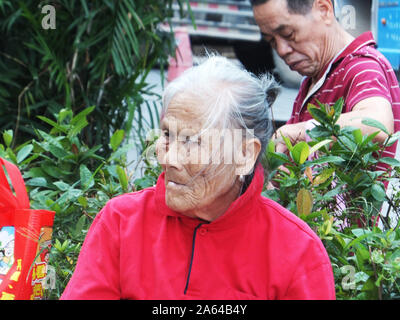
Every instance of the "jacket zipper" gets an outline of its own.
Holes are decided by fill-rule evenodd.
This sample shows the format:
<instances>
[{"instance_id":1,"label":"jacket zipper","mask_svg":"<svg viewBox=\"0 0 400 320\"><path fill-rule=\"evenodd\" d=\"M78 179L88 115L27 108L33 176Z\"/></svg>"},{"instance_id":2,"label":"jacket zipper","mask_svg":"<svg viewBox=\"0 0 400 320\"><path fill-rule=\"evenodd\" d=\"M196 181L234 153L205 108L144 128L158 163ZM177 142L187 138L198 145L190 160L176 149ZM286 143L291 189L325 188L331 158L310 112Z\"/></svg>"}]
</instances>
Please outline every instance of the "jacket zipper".
<instances>
[{"instance_id":1,"label":"jacket zipper","mask_svg":"<svg viewBox=\"0 0 400 320\"><path fill-rule=\"evenodd\" d=\"M192 247L190 260L188 273L187 276L186 283L184 291L185 296L186 294L190 279L191 272L193 261L194 255L195 243L197 231L203 224L207 224L205 223L200 223L199 226L198 224L194 230L194 231L192 243Z\"/></svg>"}]
</instances>

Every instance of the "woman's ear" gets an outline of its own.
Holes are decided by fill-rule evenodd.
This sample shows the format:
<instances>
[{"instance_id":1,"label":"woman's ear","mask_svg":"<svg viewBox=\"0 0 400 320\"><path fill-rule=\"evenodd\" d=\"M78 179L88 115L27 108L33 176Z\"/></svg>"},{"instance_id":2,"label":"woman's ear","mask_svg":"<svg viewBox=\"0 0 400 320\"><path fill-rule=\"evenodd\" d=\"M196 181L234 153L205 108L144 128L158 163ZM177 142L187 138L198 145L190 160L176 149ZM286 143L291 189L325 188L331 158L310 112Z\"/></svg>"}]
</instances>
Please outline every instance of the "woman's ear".
<instances>
[{"instance_id":1,"label":"woman's ear","mask_svg":"<svg viewBox=\"0 0 400 320\"><path fill-rule=\"evenodd\" d=\"M261 149L261 145L260 141L256 138L250 138L252 139L247 139L243 141L241 153L237 158L235 162L236 166L236 172L234 172L238 175L247 175L251 173L253 169Z\"/></svg>"}]
</instances>

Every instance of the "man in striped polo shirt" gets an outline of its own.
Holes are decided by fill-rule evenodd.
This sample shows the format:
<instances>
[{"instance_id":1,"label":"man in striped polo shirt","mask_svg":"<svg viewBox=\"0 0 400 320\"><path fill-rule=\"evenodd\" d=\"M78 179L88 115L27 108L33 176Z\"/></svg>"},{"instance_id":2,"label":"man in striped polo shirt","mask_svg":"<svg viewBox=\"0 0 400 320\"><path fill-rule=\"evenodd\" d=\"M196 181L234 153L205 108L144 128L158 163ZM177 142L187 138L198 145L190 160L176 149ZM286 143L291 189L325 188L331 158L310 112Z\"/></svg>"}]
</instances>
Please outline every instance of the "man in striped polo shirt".
<instances>
[{"instance_id":1,"label":"man in striped polo shirt","mask_svg":"<svg viewBox=\"0 0 400 320\"><path fill-rule=\"evenodd\" d=\"M366 117L380 121L392 133L400 130L400 89L394 70L385 57L375 49L375 42L370 32L365 33L355 39L340 26L335 17L331 0L251 0L253 7L254 16L263 36L273 47L290 68L305 76L300 86L300 90L294 103L292 114L287 124L281 127L276 134L277 151L282 152L286 151L286 145L278 139L280 134L289 137L293 143L306 139L305 131L312 128L311 117L307 110L308 102L317 105L316 100L332 105L341 97L345 98L343 112L337 123L342 126L352 126L360 128L364 134L372 134L377 129L361 124L362 119ZM396 144L386 149L384 156L395 157ZM382 131L374 140L382 142L388 137Z\"/></svg>"}]
</instances>

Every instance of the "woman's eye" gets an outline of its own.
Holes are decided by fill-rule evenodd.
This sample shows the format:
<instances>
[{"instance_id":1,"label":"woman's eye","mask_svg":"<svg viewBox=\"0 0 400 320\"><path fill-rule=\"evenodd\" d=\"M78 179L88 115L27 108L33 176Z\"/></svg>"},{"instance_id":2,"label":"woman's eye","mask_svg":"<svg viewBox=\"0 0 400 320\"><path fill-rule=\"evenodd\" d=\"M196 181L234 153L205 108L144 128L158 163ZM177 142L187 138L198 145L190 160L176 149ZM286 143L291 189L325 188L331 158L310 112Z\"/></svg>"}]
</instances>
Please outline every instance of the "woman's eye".
<instances>
[{"instance_id":1,"label":"woman's eye","mask_svg":"<svg viewBox=\"0 0 400 320\"><path fill-rule=\"evenodd\" d=\"M197 136L186 136L185 141L185 143L193 145L198 145L200 140L199 139Z\"/></svg>"},{"instance_id":2,"label":"woman's eye","mask_svg":"<svg viewBox=\"0 0 400 320\"><path fill-rule=\"evenodd\" d=\"M169 131L167 130L163 130L162 132L164 137L169 137Z\"/></svg>"},{"instance_id":3,"label":"woman's eye","mask_svg":"<svg viewBox=\"0 0 400 320\"><path fill-rule=\"evenodd\" d=\"M185 139L185 143L192 143L193 142L192 137L188 136L186 136Z\"/></svg>"}]
</instances>

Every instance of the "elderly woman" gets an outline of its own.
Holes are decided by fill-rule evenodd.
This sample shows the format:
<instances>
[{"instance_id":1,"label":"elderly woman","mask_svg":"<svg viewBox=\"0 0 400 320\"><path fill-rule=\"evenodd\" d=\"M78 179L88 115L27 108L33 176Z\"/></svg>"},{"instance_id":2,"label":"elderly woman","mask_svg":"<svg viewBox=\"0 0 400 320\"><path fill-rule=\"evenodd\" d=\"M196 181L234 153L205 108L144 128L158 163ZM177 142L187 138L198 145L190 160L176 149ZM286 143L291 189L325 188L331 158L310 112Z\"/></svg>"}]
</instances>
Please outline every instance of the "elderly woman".
<instances>
[{"instance_id":1,"label":"elderly woman","mask_svg":"<svg viewBox=\"0 0 400 320\"><path fill-rule=\"evenodd\" d=\"M85 239L75 271L61 299L335 299L335 290L331 264L321 241L304 222L276 203L261 196L264 180L260 159L268 142L270 127L269 108L274 99L277 88L269 77L257 78L223 57L210 56L201 64L190 69L167 86L164 93L161 126L162 133L157 143L157 157L163 168L156 186L137 192L119 196L111 200L96 217Z\"/></svg>"}]
</instances>

